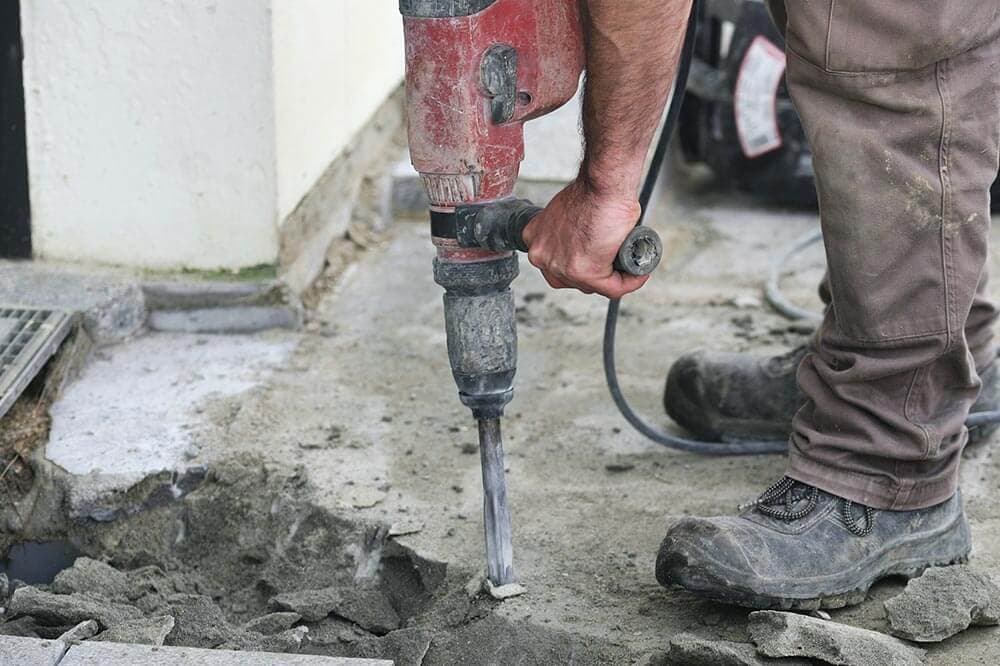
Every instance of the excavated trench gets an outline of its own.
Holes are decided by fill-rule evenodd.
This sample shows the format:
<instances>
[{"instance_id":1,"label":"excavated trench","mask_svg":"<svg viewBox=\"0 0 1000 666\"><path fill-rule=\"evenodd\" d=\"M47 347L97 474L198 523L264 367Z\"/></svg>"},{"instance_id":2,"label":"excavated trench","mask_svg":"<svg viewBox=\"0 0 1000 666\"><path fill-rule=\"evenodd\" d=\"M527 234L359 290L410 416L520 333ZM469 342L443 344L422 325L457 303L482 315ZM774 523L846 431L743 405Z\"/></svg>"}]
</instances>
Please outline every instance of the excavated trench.
<instances>
[{"instance_id":1,"label":"excavated trench","mask_svg":"<svg viewBox=\"0 0 1000 666\"><path fill-rule=\"evenodd\" d=\"M254 650L393 659L399 664L576 663L629 663L635 660L628 650L519 621L510 621L497 612L501 603L470 589L468 571L452 571L446 562L428 560L394 540L387 525L369 524L318 506L310 500L315 491L304 473L250 459L152 476L81 516L68 516L65 488L74 481L38 454L33 461L36 481L31 513L17 533L5 533L9 585L0 587L3 609L0 634L55 638L85 619L96 619L100 633L89 640L111 640L197 647Z\"/></svg>"}]
</instances>

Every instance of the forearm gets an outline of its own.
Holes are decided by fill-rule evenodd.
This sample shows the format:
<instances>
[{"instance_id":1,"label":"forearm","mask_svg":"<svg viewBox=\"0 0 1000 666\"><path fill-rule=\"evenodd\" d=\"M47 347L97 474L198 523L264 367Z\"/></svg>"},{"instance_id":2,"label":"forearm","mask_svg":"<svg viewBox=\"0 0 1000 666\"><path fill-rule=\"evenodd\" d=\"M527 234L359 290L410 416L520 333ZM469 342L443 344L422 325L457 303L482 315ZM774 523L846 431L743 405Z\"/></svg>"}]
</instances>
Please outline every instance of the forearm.
<instances>
[{"instance_id":1,"label":"forearm","mask_svg":"<svg viewBox=\"0 0 1000 666\"><path fill-rule=\"evenodd\" d=\"M581 0L584 11L587 68L583 110L583 123L586 146L579 180L592 191L613 196L635 197L640 184L646 155L660 121L675 72L692 0Z\"/></svg>"}]
</instances>

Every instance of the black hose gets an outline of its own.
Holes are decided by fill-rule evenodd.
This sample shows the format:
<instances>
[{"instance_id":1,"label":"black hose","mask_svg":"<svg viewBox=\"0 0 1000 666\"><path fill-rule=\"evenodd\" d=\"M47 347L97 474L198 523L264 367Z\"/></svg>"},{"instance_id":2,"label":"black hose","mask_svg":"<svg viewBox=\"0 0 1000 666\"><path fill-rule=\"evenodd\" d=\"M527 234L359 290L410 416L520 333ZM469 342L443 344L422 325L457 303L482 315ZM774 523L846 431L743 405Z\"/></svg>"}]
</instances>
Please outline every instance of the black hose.
<instances>
[{"instance_id":1,"label":"black hose","mask_svg":"<svg viewBox=\"0 0 1000 666\"><path fill-rule=\"evenodd\" d=\"M651 440L673 449L706 455L748 455L787 452L787 440L736 440L716 442L690 439L677 436L649 424L633 410L622 392L618 379L615 358L615 342L620 299L610 299L608 307L604 331L603 358L606 381L613 400L623 417L639 432ZM694 0L692 5L669 106L639 198L641 210L637 226L642 224L658 179L661 167L666 158L671 136L674 132L683 100L696 42L698 0ZM779 312L792 319L820 319L818 315L792 304L781 292L779 282L783 267L793 256L820 239L820 232L812 232L807 236L800 238L772 264L766 290L767 299ZM971 413L966 421L967 427L973 428L1000 422L1000 411Z\"/></svg>"},{"instance_id":2,"label":"black hose","mask_svg":"<svg viewBox=\"0 0 1000 666\"><path fill-rule=\"evenodd\" d=\"M785 452L787 448L786 440L711 442L682 438L661 430L643 420L631 407L622 392L618 380L615 362L615 337L620 303L620 299L610 299L604 330L603 355L606 380L613 400L624 418L638 431L653 441L674 449L708 455L741 455ZM642 223L658 179L661 166L665 160L671 137L676 125L683 99L696 41L697 21L697 0L692 5L676 76L667 113L639 197L641 212L637 225Z\"/></svg>"}]
</instances>

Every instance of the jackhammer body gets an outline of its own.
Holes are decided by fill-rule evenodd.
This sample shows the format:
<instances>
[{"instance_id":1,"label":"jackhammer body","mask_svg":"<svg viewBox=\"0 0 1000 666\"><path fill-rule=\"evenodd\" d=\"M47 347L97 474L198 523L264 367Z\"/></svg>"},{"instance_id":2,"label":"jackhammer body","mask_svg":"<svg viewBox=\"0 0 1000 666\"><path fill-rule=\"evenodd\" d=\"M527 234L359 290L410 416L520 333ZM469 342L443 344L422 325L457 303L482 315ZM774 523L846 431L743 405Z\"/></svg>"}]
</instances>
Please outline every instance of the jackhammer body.
<instances>
[{"instance_id":1,"label":"jackhammer body","mask_svg":"<svg viewBox=\"0 0 1000 666\"><path fill-rule=\"evenodd\" d=\"M527 251L520 232L541 209L511 197L524 154L523 123L555 110L575 95L584 63L579 0L399 0L405 37L407 120L411 161L423 182L430 206L432 240L436 248L434 280L445 289L444 310L449 360L460 398L478 421L485 500L484 513L489 581L498 586L514 582L509 509L507 505L500 420L512 396L517 357L517 342L514 301L510 286L518 274L517 250ZM630 273L645 274L654 269L662 250L656 233L638 227L620 251L617 267Z\"/></svg>"}]
</instances>

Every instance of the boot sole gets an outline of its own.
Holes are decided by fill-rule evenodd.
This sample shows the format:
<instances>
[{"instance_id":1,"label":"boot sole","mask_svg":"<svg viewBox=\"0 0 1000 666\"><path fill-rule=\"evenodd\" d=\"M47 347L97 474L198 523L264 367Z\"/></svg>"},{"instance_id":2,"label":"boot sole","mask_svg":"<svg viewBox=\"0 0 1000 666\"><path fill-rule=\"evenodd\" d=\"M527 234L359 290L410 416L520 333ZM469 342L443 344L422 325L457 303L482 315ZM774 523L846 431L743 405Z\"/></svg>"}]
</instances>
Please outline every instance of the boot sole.
<instances>
[{"instance_id":1,"label":"boot sole","mask_svg":"<svg viewBox=\"0 0 1000 666\"><path fill-rule=\"evenodd\" d=\"M927 568L966 563L971 549L971 538L967 521L963 514L945 527L898 543L892 550L910 551L910 556L897 559L887 552L878 559L889 559L872 574L856 582L844 581L838 585L836 581L815 582L817 587L826 587L827 591L819 591L814 595L792 595L773 594L734 585L734 581L747 579L745 572L733 571L715 562L715 572L703 568L691 575L682 570L671 577L671 582L701 597L722 603L762 610L792 610L805 611L821 609L834 609L858 604L865 600L872 585L886 577L900 577L908 579L921 575ZM934 553L936 547L951 539L955 540L952 552ZM841 579L851 576L848 571ZM721 576L716 571L724 571Z\"/></svg>"},{"instance_id":2,"label":"boot sole","mask_svg":"<svg viewBox=\"0 0 1000 666\"><path fill-rule=\"evenodd\" d=\"M872 586L881 579L892 577L901 577L907 580L920 576L927 568L968 563L968 555L951 559L898 565L880 574L864 584L846 592L807 598L792 598L776 596L768 596L737 592L729 593L714 593L707 591L694 591L698 596L716 602L759 610L809 611L823 609L837 609L860 604L865 600Z\"/></svg>"}]
</instances>

